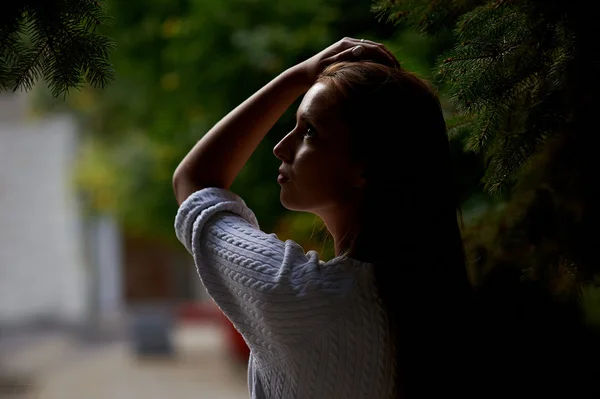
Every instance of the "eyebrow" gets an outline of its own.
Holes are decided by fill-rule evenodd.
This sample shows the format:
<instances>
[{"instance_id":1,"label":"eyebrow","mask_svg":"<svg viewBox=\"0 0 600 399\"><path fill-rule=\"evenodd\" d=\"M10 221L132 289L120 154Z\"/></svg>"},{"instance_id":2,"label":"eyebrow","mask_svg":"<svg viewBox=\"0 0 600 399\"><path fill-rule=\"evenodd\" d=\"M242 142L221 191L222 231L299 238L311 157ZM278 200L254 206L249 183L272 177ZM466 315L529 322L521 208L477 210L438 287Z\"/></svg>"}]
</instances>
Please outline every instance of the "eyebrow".
<instances>
[{"instance_id":1,"label":"eyebrow","mask_svg":"<svg viewBox=\"0 0 600 399\"><path fill-rule=\"evenodd\" d=\"M294 114L294 116L297 120L298 118L301 120L309 122L314 125L319 125L318 121L309 113L308 114L304 113L300 113L300 115L299 116L298 112L297 110Z\"/></svg>"}]
</instances>

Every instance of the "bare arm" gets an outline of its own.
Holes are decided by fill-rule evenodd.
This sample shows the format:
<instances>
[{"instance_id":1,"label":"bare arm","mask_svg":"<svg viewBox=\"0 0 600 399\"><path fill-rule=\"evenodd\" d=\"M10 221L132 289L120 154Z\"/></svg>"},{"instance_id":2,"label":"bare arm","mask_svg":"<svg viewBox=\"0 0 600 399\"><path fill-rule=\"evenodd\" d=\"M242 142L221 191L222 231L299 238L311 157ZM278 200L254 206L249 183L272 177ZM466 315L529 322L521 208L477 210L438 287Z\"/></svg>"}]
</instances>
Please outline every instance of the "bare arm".
<instances>
[{"instance_id":1,"label":"bare arm","mask_svg":"<svg viewBox=\"0 0 600 399\"><path fill-rule=\"evenodd\" d=\"M283 72L233 110L204 135L180 163L173 176L173 186L178 204L182 203L191 194L203 188L214 187L229 189L234 180L264 137L290 105L312 85L321 71L328 65L344 60L375 59L387 64L396 65L397 61L379 44L367 41L363 42L349 38L344 38L307 60ZM357 44L361 46L362 50L356 51Z\"/></svg>"},{"instance_id":2,"label":"bare arm","mask_svg":"<svg viewBox=\"0 0 600 399\"><path fill-rule=\"evenodd\" d=\"M204 187L217 187L229 189L235 178L265 136L291 104L308 89L293 68L285 71L255 93L218 122L192 149L179 165L174 173L173 182L176 198L179 205L192 193Z\"/></svg>"}]
</instances>

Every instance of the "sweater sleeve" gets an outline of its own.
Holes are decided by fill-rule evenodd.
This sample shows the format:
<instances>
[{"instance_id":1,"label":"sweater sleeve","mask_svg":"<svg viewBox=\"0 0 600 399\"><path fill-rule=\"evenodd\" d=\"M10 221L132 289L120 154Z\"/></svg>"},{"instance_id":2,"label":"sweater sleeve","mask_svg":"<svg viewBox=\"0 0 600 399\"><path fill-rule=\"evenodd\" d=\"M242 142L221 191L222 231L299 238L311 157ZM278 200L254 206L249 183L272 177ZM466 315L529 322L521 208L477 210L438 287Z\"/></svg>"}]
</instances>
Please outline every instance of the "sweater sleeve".
<instances>
[{"instance_id":1,"label":"sweater sleeve","mask_svg":"<svg viewBox=\"0 0 600 399\"><path fill-rule=\"evenodd\" d=\"M326 263L320 261L315 251L304 252L301 246L291 240L280 241L275 234L267 234L260 230L256 217L239 196L228 190L217 188L205 188L193 194L181 204L176 217L175 226L177 236L193 257L200 277L210 296L241 333L251 348L255 350L265 349L272 351L276 345L291 345L316 332L330 321L335 310L345 299L353 288L355 279L355 268L349 267L340 257Z\"/></svg>"}]
</instances>

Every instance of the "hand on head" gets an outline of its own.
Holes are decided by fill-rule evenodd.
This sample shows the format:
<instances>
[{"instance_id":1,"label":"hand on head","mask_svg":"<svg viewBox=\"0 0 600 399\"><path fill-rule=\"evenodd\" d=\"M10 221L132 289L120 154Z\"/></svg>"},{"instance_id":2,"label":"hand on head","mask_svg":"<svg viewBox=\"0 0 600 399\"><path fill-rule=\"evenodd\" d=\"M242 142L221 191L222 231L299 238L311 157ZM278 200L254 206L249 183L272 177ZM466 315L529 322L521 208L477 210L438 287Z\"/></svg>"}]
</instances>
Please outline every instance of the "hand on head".
<instances>
[{"instance_id":1,"label":"hand on head","mask_svg":"<svg viewBox=\"0 0 600 399\"><path fill-rule=\"evenodd\" d=\"M299 64L295 67L302 73L308 85L312 85L322 71L331 64L343 61L357 61L368 60L392 67L400 68L400 64L393 54L383 45L373 41L362 39L358 39L345 37L308 59Z\"/></svg>"}]
</instances>

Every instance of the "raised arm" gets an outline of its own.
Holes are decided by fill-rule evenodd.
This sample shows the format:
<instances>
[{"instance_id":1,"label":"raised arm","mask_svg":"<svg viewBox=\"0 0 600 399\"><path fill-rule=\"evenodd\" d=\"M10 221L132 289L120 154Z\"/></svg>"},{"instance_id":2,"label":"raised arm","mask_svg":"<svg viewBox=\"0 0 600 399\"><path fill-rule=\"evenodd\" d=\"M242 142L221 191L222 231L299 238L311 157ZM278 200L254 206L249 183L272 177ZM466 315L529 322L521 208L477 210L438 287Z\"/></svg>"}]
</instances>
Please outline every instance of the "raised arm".
<instances>
[{"instance_id":1,"label":"raised arm","mask_svg":"<svg viewBox=\"0 0 600 399\"><path fill-rule=\"evenodd\" d=\"M193 148L182 161L174 173L173 184L176 198L179 205L192 193L206 187L215 187L229 189L235 178L252 154L267 133L291 104L308 89L302 82L300 76L294 69L288 69L270 82L233 110L215 125Z\"/></svg>"},{"instance_id":2,"label":"raised arm","mask_svg":"<svg viewBox=\"0 0 600 399\"><path fill-rule=\"evenodd\" d=\"M182 203L191 194L203 188L210 187L229 189L236 177L264 137L290 105L313 84L321 71L330 64L345 60L375 59L388 64L397 64L396 60L379 45L370 41L361 42L356 39L344 38L307 60L283 72L229 113L202 137L177 167L173 177L173 186L178 204Z\"/></svg>"}]
</instances>

